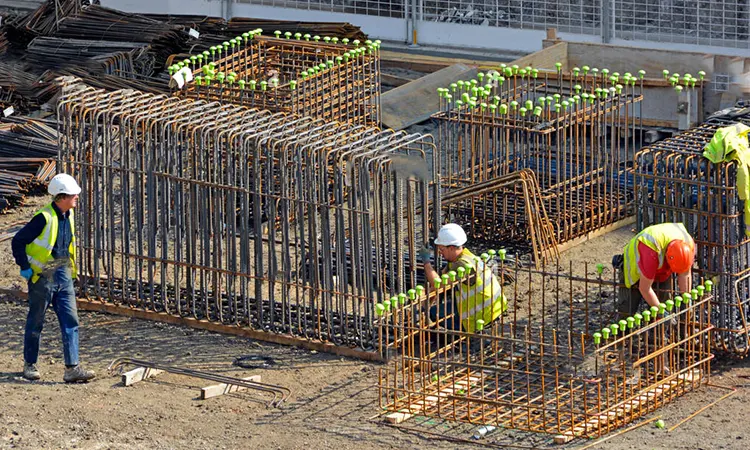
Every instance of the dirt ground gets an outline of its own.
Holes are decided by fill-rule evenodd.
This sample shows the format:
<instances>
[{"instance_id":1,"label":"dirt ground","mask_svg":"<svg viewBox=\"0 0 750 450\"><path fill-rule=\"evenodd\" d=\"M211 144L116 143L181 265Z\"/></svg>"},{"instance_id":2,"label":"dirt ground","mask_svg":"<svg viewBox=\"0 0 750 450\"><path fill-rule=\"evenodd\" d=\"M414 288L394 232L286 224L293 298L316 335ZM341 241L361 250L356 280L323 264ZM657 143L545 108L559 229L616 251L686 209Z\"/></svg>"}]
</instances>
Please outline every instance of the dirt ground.
<instances>
[{"instance_id":1,"label":"dirt ground","mask_svg":"<svg viewBox=\"0 0 750 450\"><path fill-rule=\"evenodd\" d=\"M43 380L31 383L19 377L23 362L22 337L26 311L23 301L4 294L0 300L0 449L173 449L303 449L334 448L341 449L420 448L443 449L468 448L480 445L496 448L512 448L508 444L538 448L579 448L591 442L581 441L556 447L548 436L501 430L481 441L470 441L475 427L414 419L399 427L386 426L379 414L377 380L379 365L310 351L158 323L96 313L81 312L81 359L100 376L86 385L62 384L62 349L56 317L48 311L39 364ZM745 404L749 402L750 361L716 360L711 382L726 387L739 387L735 394L669 433L650 424L615 437L593 448L625 449L750 449L750 434L747 430ZM207 400L198 400L199 388L213 383L167 373L130 387L122 387L119 377L107 375L107 366L116 358L125 356L242 377L259 373L263 381L291 388L293 396L279 408L266 408L271 396L257 392L238 393ZM629 226L585 243L563 254L563 259L594 264L608 261L632 234ZM660 417L671 426L729 391L711 387L689 394L646 418ZM22 285L11 255L9 239L0 243L0 288L11 289ZM44 199L33 199L30 205L0 219L0 229L29 218ZM247 370L232 365L239 356L261 356L271 358L266 368Z\"/></svg>"}]
</instances>

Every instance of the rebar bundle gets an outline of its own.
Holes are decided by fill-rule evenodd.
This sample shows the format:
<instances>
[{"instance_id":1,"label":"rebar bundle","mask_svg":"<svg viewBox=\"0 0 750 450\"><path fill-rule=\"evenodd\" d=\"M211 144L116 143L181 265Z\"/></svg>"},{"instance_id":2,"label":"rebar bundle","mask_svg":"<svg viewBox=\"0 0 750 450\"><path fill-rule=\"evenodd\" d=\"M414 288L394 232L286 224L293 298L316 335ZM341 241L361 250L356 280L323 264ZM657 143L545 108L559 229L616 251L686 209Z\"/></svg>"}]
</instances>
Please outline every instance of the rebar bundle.
<instances>
[{"instance_id":1,"label":"rebar bundle","mask_svg":"<svg viewBox=\"0 0 750 450\"><path fill-rule=\"evenodd\" d=\"M632 213L632 182L627 175L627 164L636 145L636 131L640 118L643 76L638 77L589 68L552 72L514 66L479 74L477 79L459 82L440 90L441 111L433 116L439 123L440 158L439 169L445 190L469 186L525 169L533 170L542 193L544 207L554 226L554 233L559 244L620 220ZM504 244L504 236L498 236L498 242Z\"/></svg>"},{"instance_id":2,"label":"rebar bundle","mask_svg":"<svg viewBox=\"0 0 750 450\"><path fill-rule=\"evenodd\" d=\"M451 190L442 196L441 203L443 220L452 223L463 223L468 234L472 236L472 247L482 249L482 242L490 249L498 236L503 236L504 242L518 254L531 253L535 266L539 268L555 259L559 256L554 229L545 211L543 198L533 172L527 168L494 179Z\"/></svg>"},{"instance_id":3,"label":"rebar bundle","mask_svg":"<svg viewBox=\"0 0 750 450\"><path fill-rule=\"evenodd\" d=\"M750 125L750 110L733 117L718 117L666 140L658 142L638 152L635 157L637 227L641 229L653 224L667 222L682 222L696 242L697 272L706 277L716 277L719 281L713 302L712 320L716 327L713 343L717 350L744 358L750 351L750 240L745 234L744 215L745 203L738 197L737 162L714 164L701 155L705 146L719 128L740 122Z\"/></svg>"},{"instance_id":4,"label":"rebar bundle","mask_svg":"<svg viewBox=\"0 0 750 450\"><path fill-rule=\"evenodd\" d=\"M382 352L392 357L388 365L379 372L380 406L393 413L387 419L397 423L416 415L558 435L555 440L561 443L579 437L597 437L635 420L682 395L707 383L710 375L710 306L714 285L709 280L687 293L622 320L616 313L617 283L606 279L603 265L592 274L587 266L578 269L549 265L538 271L508 263L504 250L483 255L483 267L492 266L500 278L509 270L516 280L502 288L508 300L508 310L492 323L477 322L477 332L457 331L451 325L458 318L446 306L460 301L461 284L467 283L482 270L478 265L444 275L432 286L418 287L376 306L381 322L380 339ZM433 317L434 308L446 310Z\"/></svg>"},{"instance_id":5,"label":"rebar bundle","mask_svg":"<svg viewBox=\"0 0 750 450\"><path fill-rule=\"evenodd\" d=\"M178 91L180 96L224 103L231 103L278 112L284 112L330 121L346 122L366 126L378 126L380 122L380 79L379 42L350 41L346 38L310 36L306 34L286 32L284 39L278 31L275 38L260 35L260 30L246 33L169 67L170 72L184 79L182 68L190 69L185 88Z\"/></svg>"},{"instance_id":6,"label":"rebar bundle","mask_svg":"<svg viewBox=\"0 0 750 450\"><path fill-rule=\"evenodd\" d=\"M107 92L75 83L67 86L57 108L60 125L60 158L64 170L77 178L83 190L77 214L81 229L79 267L82 294L129 310L137 309L333 343L368 350L375 349L373 299L416 283L415 242L426 242L429 227L435 228L438 219L430 216L428 189L437 181L422 179L401 170L405 160L426 167L425 157L434 147L429 136L373 129L231 105L151 95L131 90Z\"/></svg>"}]
</instances>

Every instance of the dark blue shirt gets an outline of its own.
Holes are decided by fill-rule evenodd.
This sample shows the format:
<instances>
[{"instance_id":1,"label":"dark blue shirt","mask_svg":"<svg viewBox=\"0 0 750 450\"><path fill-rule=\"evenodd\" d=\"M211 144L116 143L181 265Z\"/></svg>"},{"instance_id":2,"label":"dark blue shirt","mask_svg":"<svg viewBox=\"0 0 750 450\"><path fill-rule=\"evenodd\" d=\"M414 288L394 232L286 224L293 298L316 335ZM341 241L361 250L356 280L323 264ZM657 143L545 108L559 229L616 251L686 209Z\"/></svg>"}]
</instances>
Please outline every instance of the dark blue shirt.
<instances>
[{"instance_id":1,"label":"dark blue shirt","mask_svg":"<svg viewBox=\"0 0 750 450\"><path fill-rule=\"evenodd\" d=\"M41 235L46 225L46 220L43 214L37 214L20 230L16 234L12 240L12 252L17 265L23 270L30 268L25 248L29 244ZM52 250L52 256L56 259L69 258L69 246L72 239L72 235L70 223L70 211L63 214L53 201L52 206L58 217L58 235Z\"/></svg>"}]
</instances>

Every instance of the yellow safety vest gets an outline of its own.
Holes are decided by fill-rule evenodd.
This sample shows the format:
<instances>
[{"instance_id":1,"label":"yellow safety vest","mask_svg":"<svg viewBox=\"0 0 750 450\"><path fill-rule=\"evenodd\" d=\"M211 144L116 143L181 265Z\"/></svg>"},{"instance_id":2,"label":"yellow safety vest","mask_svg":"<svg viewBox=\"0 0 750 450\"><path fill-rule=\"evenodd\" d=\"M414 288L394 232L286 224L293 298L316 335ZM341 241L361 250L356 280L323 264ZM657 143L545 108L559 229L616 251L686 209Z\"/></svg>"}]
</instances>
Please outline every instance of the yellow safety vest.
<instances>
[{"instance_id":1,"label":"yellow safety vest","mask_svg":"<svg viewBox=\"0 0 750 450\"><path fill-rule=\"evenodd\" d=\"M682 223L665 223L650 226L644 229L631 240L624 248L623 252L625 285L629 288L636 284L639 280L641 276L640 270L638 266L640 255L637 248L639 243L642 243L658 253L659 263L660 268L663 266L667 245L674 240L681 240L687 243L694 249L694 244L693 240Z\"/></svg>"},{"instance_id":2,"label":"yellow safety vest","mask_svg":"<svg viewBox=\"0 0 750 450\"><path fill-rule=\"evenodd\" d=\"M482 319L486 325L498 318L507 308L507 300L502 291L501 286L497 278L492 272L491 268L486 266L482 259L472 254L468 249L464 248L461 255L457 261L448 265L449 270L454 270L460 266L465 268L469 274L475 272L475 276L471 278L472 284L460 283L457 305L463 330L467 332L474 332L476 328L476 321Z\"/></svg>"},{"instance_id":3,"label":"yellow safety vest","mask_svg":"<svg viewBox=\"0 0 750 450\"><path fill-rule=\"evenodd\" d=\"M52 254L52 250L58 236L58 230L59 220L56 212L50 203L38 211L35 215L42 214L46 220L46 224L42 232L32 243L28 244L25 248L28 260L33 271L33 275L31 281L35 283L39 278L45 267L48 262L53 259ZM69 221L71 229L71 242L69 246L69 253L72 270L72 277L76 279L77 273L75 262L75 228L73 210L70 211Z\"/></svg>"}]
</instances>

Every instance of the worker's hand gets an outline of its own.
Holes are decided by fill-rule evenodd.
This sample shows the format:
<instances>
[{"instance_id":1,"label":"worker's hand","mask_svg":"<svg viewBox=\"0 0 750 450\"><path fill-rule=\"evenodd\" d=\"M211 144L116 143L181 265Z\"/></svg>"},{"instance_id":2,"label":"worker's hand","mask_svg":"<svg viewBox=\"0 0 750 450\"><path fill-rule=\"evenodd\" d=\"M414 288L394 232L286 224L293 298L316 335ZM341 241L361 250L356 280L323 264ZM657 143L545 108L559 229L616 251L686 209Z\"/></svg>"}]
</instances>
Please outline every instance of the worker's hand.
<instances>
[{"instance_id":1,"label":"worker's hand","mask_svg":"<svg viewBox=\"0 0 750 450\"><path fill-rule=\"evenodd\" d=\"M426 246L422 246L422 248L418 251L417 256L420 262L425 263L425 264L430 262L431 260L430 259L433 253L432 249Z\"/></svg>"},{"instance_id":2,"label":"worker's hand","mask_svg":"<svg viewBox=\"0 0 750 450\"><path fill-rule=\"evenodd\" d=\"M26 269L24 269L20 270L20 274L24 279L29 280L30 280L33 275L33 270L30 268Z\"/></svg>"}]
</instances>

